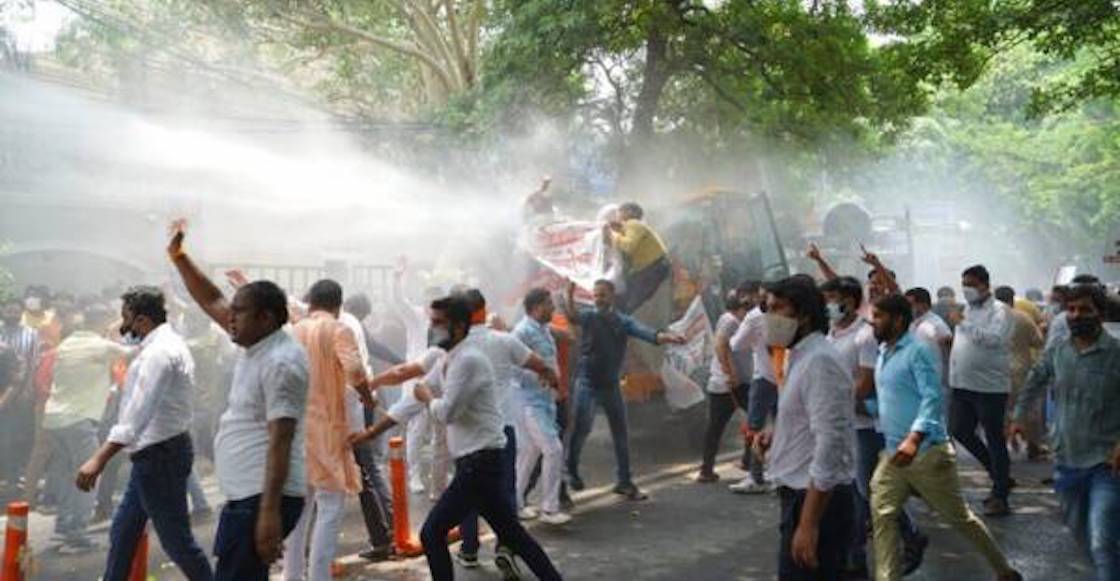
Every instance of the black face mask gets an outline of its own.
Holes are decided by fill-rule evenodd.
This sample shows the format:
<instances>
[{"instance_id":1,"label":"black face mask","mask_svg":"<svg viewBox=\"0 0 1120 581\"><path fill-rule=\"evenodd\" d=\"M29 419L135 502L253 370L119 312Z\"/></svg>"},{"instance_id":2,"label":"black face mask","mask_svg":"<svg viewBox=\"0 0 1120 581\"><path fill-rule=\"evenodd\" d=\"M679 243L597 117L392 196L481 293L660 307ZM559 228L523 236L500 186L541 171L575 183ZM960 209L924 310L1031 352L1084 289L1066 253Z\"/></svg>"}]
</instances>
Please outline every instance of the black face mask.
<instances>
[{"instance_id":1,"label":"black face mask","mask_svg":"<svg viewBox=\"0 0 1120 581\"><path fill-rule=\"evenodd\" d=\"M1078 317L1068 319L1068 325L1072 336L1076 338L1085 339L1090 339L1096 336L1099 332L1102 326L1100 317Z\"/></svg>"}]
</instances>

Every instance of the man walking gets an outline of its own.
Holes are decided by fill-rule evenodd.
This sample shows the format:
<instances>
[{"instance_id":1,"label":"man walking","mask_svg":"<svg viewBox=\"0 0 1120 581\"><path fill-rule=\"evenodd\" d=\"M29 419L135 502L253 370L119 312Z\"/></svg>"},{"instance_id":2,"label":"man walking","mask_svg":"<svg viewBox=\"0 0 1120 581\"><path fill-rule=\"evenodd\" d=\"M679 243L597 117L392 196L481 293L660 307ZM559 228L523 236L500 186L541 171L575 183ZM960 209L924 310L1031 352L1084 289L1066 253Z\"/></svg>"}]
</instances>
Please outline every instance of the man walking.
<instances>
[{"instance_id":1,"label":"man walking","mask_svg":"<svg viewBox=\"0 0 1120 581\"><path fill-rule=\"evenodd\" d=\"M140 352L129 366L120 415L107 440L79 469L76 484L83 491L89 492L111 458L123 449L131 456L132 471L124 496L114 516L110 531L110 545L104 577L106 581L127 579L138 540L150 518L166 553L190 581L210 580L214 576L206 556L196 542L191 530L187 507L187 480L191 472L194 454L191 441L193 360L184 341L168 324L163 293L157 287L132 287L123 295L121 335L132 341L140 341Z\"/></svg>"},{"instance_id":2,"label":"man walking","mask_svg":"<svg viewBox=\"0 0 1120 581\"><path fill-rule=\"evenodd\" d=\"M955 324L955 336L950 357L949 382L952 392L949 418L950 432L985 468L993 481L991 493L984 501L984 514L988 516L1003 516L1009 514L1010 464L1005 435L1005 415L1011 384L1008 339L1011 327L1010 309L992 297L988 270L980 264L964 270L961 283L967 304L962 314L951 314L951 323ZM976 431L978 424L983 428L985 439L981 440Z\"/></svg>"},{"instance_id":3,"label":"man walking","mask_svg":"<svg viewBox=\"0 0 1120 581\"><path fill-rule=\"evenodd\" d=\"M886 442L887 453L881 457L872 482L872 496L876 579L880 581L898 581L905 574L903 560L899 550L899 518L909 497L916 493L944 520L962 534L983 554L1002 581L1014 581L1023 579L1011 566L983 522L974 514L963 499L958 478L953 447L949 444L943 423L942 393L937 356L929 345L915 339L911 332L912 314L909 303L902 296L889 296L876 302L873 313L876 338L882 343L876 367L880 420Z\"/></svg>"}]
</instances>

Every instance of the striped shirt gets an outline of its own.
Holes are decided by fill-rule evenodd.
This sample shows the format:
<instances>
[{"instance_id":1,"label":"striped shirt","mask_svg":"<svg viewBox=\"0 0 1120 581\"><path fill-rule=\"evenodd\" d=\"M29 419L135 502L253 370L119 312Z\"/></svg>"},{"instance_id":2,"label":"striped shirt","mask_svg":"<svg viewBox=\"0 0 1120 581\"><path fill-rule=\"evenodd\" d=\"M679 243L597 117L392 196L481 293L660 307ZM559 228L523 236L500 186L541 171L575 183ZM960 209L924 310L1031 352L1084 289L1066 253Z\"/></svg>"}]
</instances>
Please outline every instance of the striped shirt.
<instances>
[{"instance_id":1,"label":"striped shirt","mask_svg":"<svg viewBox=\"0 0 1120 581\"><path fill-rule=\"evenodd\" d=\"M17 323L13 325L5 323L0 323L0 341L13 349L25 365L29 376L33 374L40 355L41 347L38 332L30 327Z\"/></svg>"}]
</instances>

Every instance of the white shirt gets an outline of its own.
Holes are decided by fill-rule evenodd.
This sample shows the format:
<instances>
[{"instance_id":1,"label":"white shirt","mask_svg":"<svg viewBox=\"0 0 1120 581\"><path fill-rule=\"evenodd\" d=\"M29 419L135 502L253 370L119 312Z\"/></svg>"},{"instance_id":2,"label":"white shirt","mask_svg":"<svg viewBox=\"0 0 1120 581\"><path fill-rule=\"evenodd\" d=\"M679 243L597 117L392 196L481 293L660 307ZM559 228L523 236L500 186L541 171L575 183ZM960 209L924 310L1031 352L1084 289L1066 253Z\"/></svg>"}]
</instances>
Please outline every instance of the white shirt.
<instances>
[{"instance_id":1,"label":"white shirt","mask_svg":"<svg viewBox=\"0 0 1120 581\"><path fill-rule=\"evenodd\" d=\"M519 379L516 371L527 363L532 354L532 350L511 334L493 330L483 325L473 325L465 341L474 344L490 362L494 376L495 388L505 425L513 426L516 422L516 400L514 390Z\"/></svg>"},{"instance_id":2,"label":"white shirt","mask_svg":"<svg viewBox=\"0 0 1120 581\"><path fill-rule=\"evenodd\" d=\"M933 347L934 353L938 355L937 361L943 382L947 382L947 375L944 370L947 364L945 343L952 339L953 332L946 322L931 309L913 321L909 330L918 339Z\"/></svg>"},{"instance_id":3,"label":"white shirt","mask_svg":"<svg viewBox=\"0 0 1120 581\"><path fill-rule=\"evenodd\" d=\"M484 449L502 449L506 444L503 419L493 369L488 359L479 348L478 343L465 340L450 351L433 372L432 382L442 390L442 396L430 402L429 410L433 418L447 426L447 437L449 454L456 459Z\"/></svg>"},{"instance_id":4,"label":"white shirt","mask_svg":"<svg viewBox=\"0 0 1120 581\"><path fill-rule=\"evenodd\" d=\"M338 320L354 334L358 348L360 360L367 376L371 376L370 358L366 341L366 337L364 328L360 321L352 314L345 312L341 312ZM355 432L362 431L365 426L364 406L358 393L352 386L345 393L349 426L351 430ZM377 392L373 392L375 398Z\"/></svg>"},{"instance_id":5,"label":"white shirt","mask_svg":"<svg viewBox=\"0 0 1120 581\"><path fill-rule=\"evenodd\" d=\"M765 321L765 314L758 306L748 313L731 339L730 345L733 352L753 352L753 374L752 379L764 379L776 385L777 381L776 375L768 348Z\"/></svg>"},{"instance_id":6,"label":"white shirt","mask_svg":"<svg viewBox=\"0 0 1120 581\"><path fill-rule=\"evenodd\" d=\"M831 327L828 339L837 350L845 367L851 374L854 382L859 375L860 369L866 369L874 373L879 352L878 343L874 336L873 328L864 318L858 318L846 327L841 329L835 325ZM854 426L856 430L875 428L876 424L874 418L860 414L853 414ZM855 395L853 389L853 407L855 402Z\"/></svg>"},{"instance_id":7,"label":"white shirt","mask_svg":"<svg viewBox=\"0 0 1120 581\"><path fill-rule=\"evenodd\" d=\"M389 408L386 413L391 419L399 425L405 424L413 417L427 410L426 406L415 398L413 388L416 382L409 382L410 386L403 390L401 398ZM430 347L419 359L413 362L418 364L425 374L423 382L431 388L437 388L433 383L438 383L434 375L435 371L445 356L445 352L437 347Z\"/></svg>"},{"instance_id":8,"label":"white shirt","mask_svg":"<svg viewBox=\"0 0 1120 581\"><path fill-rule=\"evenodd\" d=\"M241 349L235 367L226 411L222 414L214 444L216 472L221 490L229 500L240 500L263 493L268 444L268 422L282 418L297 419L297 428L291 444L288 475L282 490L283 495L303 497L306 492L304 461L304 416L309 385L309 364L302 346L284 330L278 330L246 349Z\"/></svg>"},{"instance_id":9,"label":"white shirt","mask_svg":"<svg viewBox=\"0 0 1120 581\"><path fill-rule=\"evenodd\" d=\"M1010 370L1009 337L1011 329L1011 317L1007 306L990 296L978 306L966 305L963 321L957 325L950 357L949 382L952 388L984 393L1010 393Z\"/></svg>"},{"instance_id":10,"label":"white shirt","mask_svg":"<svg viewBox=\"0 0 1120 581\"><path fill-rule=\"evenodd\" d=\"M812 484L818 490L829 490L837 485L851 483L854 479L854 465L852 458L854 443L852 393L854 388L850 372L837 351L820 333L813 333L798 342L789 352L785 386L780 391L773 443L770 453L770 473L775 483L803 491Z\"/></svg>"},{"instance_id":11,"label":"white shirt","mask_svg":"<svg viewBox=\"0 0 1120 581\"><path fill-rule=\"evenodd\" d=\"M707 386L707 391L712 394L725 394L730 392L730 378L724 370L716 350L711 361L709 379ZM725 312L717 321L714 336L715 346L725 341L729 343L730 339L735 335L740 325L740 320L729 312Z\"/></svg>"},{"instance_id":12,"label":"white shirt","mask_svg":"<svg viewBox=\"0 0 1120 581\"><path fill-rule=\"evenodd\" d=\"M168 323L163 323L147 335L141 343L140 352L128 368L119 419L109 433L108 441L123 445L126 452L133 453L189 431L192 424L193 376L194 364L188 346Z\"/></svg>"}]
</instances>

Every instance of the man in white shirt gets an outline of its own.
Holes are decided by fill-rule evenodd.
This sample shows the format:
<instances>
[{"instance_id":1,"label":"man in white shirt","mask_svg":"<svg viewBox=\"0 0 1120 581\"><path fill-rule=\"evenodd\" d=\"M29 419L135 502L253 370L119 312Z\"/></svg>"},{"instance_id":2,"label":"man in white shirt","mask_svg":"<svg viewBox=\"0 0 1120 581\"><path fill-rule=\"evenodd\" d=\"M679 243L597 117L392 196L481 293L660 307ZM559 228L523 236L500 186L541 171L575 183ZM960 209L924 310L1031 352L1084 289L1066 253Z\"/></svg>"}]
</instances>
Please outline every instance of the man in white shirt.
<instances>
[{"instance_id":1,"label":"man in white shirt","mask_svg":"<svg viewBox=\"0 0 1120 581\"><path fill-rule=\"evenodd\" d=\"M947 388L948 382L948 375L947 371L953 335L953 331L943 318L933 310L932 297L927 289L920 287L916 287L908 290L905 295L912 308L914 317L909 330L918 339L931 346L938 356L939 370L943 383Z\"/></svg>"},{"instance_id":2,"label":"man in white shirt","mask_svg":"<svg viewBox=\"0 0 1120 581\"><path fill-rule=\"evenodd\" d=\"M751 440L766 427L767 419L775 416L778 396L777 379L766 334L766 294L758 282L748 282L739 287L740 300L748 300L758 305L747 313L729 344L733 353L738 357L747 355L751 356L752 368L748 398L747 427ZM730 491L741 494L757 494L769 492L771 487L764 477L764 464L763 459L752 454L751 463L745 465L750 474L742 480L730 486Z\"/></svg>"},{"instance_id":3,"label":"man in white shirt","mask_svg":"<svg viewBox=\"0 0 1120 581\"><path fill-rule=\"evenodd\" d=\"M714 350L707 387L708 399L708 422L704 440L701 466L697 481L702 483L717 482L720 476L714 472L715 459L727 424L738 407L742 407L745 413L748 409L747 377L740 379L740 366L736 366L735 355L730 346L730 340L737 332L743 319L754 304L740 300L738 290L731 290L725 298L724 305L725 311L717 321L714 336ZM745 370L748 374L752 371L750 365ZM745 457L750 459L749 452Z\"/></svg>"},{"instance_id":4,"label":"man in white shirt","mask_svg":"<svg viewBox=\"0 0 1120 581\"><path fill-rule=\"evenodd\" d=\"M505 489L505 439L502 414L492 366L475 341L466 340L472 332L470 307L462 297L453 297L434 302L431 309L432 330L440 345L447 349L447 355L430 376L433 388L442 390L442 396L436 398L428 386L421 384L414 389L415 398L426 405L434 418L447 425L449 449L456 462L455 477L429 513L421 532L421 539L433 579L440 581L453 579L452 563L446 542L448 531L472 512L477 511L489 523L503 543L524 560L536 576L543 581L557 580L561 577L545 553L520 524Z\"/></svg>"},{"instance_id":5,"label":"man in white shirt","mask_svg":"<svg viewBox=\"0 0 1120 581\"><path fill-rule=\"evenodd\" d=\"M75 484L83 491L90 491L108 462L122 449L131 455L132 471L124 496L114 516L110 532L110 544L104 579L114 581L127 579L139 538L150 518L165 552L191 581L209 580L214 577L208 559L195 540L190 527L186 489L193 462L193 451L189 433L192 419L192 385L193 361L186 343L168 324L164 296L157 287L133 287L123 295L121 335L132 341L140 340L140 351L129 367L118 421L110 431L107 440L79 470Z\"/></svg>"},{"instance_id":6,"label":"man in white shirt","mask_svg":"<svg viewBox=\"0 0 1120 581\"><path fill-rule=\"evenodd\" d=\"M950 434L984 465L993 481L992 494L983 501L985 516L1004 516L1009 514L1008 498L1010 490L1010 464L1005 435L1005 414L1011 386L1009 340L1011 329L1011 316L1006 306L995 299L991 292L989 272L982 265L976 265L962 272L962 287L967 304L963 314L950 315L956 331L950 358L949 383L952 388L949 419ZM986 442L976 434L978 424L983 427Z\"/></svg>"},{"instance_id":7,"label":"man in white shirt","mask_svg":"<svg viewBox=\"0 0 1120 581\"><path fill-rule=\"evenodd\" d=\"M811 277L796 275L769 286L770 295L767 315L767 334L770 344L788 349L786 381L779 397L777 417L770 452L770 474L778 488L781 504L781 541L779 559L779 578L828 581L844 578L854 518L853 411L853 383L851 374L836 349L827 341L828 320L824 298ZM765 448L770 438L764 434L762 444Z\"/></svg>"},{"instance_id":8,"label":"man in white shirt","mask_svg":"<svg viewBox=\"0 0 1120 581\"><path fill-rule=\"evenodd\" d=\"M280 557L284 539L293 530L303 510L306 488L304 438L304 416L309 385L309 364L303 348L283 329L289 317L287 297L281 288L268 280L242 284L230 302L186 254L182 249L183 229L179 224L168 251L190 295L210 318L219 324L240 348L225 411L221 416L214 445L216 473L220 488L227 501L221 514L213 551L217 559L215 578L220 581L267 581L269 565Z\"/></svg>"}]
</instances>

